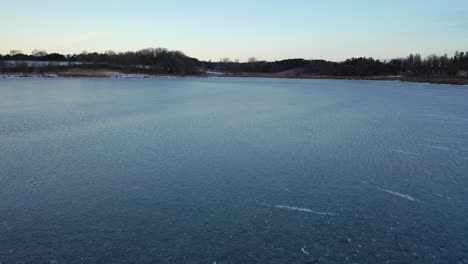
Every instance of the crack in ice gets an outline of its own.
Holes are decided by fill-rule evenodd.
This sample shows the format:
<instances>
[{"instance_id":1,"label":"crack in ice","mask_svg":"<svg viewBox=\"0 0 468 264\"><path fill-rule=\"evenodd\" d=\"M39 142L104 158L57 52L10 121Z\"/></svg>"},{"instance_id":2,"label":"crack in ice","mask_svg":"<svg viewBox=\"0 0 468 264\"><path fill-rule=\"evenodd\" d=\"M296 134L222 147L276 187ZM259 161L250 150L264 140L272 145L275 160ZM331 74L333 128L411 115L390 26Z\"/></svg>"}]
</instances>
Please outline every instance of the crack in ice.
<instances>
[{"instance_id":1,"label":"crack in ice","mask_svg":"<svg viewBox=\"0 0 468 264\"><path fill-rule=\"evenodd\" d=\"M393 191L386 189L384 189L379 187L377 188L381 191L386 192L393 195L406 199L411 201L414 202L416 201L416 199L408 195Z\"/></svg>"},{"instance_id":2,"label":"crack in ice","mask_svg":"<svg viewBox=\"0 0 468 264\"><path fill-rule=\"evenodd\" d=\"M335 216L339 214L327 212L322 212L314 211L310 209L306 208L302 208L290 206L280 205L273 205L273 207L280 209L292 211L297 211L302 212L311 213L319 215L324 215Z\"/></svg>"},{"instance_id":3,"label":"crack in ice","mask_svg":"<svg viewBox=\"0 0 468 264\"><path fill-rule=\"evenodd\" d=\"M442 146L438 146L434 145L425 144L423 145L429 148L440 150L451 151L456 151L456 150Z\"/></svg>"},{"instance_id":4,"label":"crack in ice","mask_svg":"<svg viewBox=\"0 0 468 264\"><path fill-rule=\"evenodd\" d=\"M421 155L421 154L414 152L406 151L399 149L394 149L391 151L398 153L406 155L410 155L417 156Z\"/></svg>"}]
</instances>

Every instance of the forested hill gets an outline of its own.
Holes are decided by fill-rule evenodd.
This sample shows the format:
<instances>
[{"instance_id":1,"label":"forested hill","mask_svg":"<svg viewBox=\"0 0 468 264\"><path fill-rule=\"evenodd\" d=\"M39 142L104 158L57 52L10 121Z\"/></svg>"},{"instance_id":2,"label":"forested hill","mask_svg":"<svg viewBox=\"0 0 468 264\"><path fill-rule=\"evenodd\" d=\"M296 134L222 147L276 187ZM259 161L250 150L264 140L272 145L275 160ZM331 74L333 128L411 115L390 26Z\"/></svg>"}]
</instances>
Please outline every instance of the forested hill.
<instances>
[{"instance_id":1,"label":"forested hill","mask_svg":"<svg viewBox=\"0 0 468 264\"><path fill-rule=\"evenodd\" d=\"M0 68L4 72L10 72L17 71L19 72L57 70L73 67L84 68L89 69L104 68L134 72L161 74L172 74L177 75L196 74L200 73L202 63L198 60L187 56L179 51L172 51L162 48L150 48L137 51L120 52L108 51L104 53L94 53L82 52L81 54L65 55L56 53L48 54L44 51L34 51L29 55L25 54L20 51L11 51L9 55L0 56ZM35 61L46 62L51 62L48 66L42 63L41 67L37 67L37 64L31 63ZM8 61L13 61L17 62L13 66L8 65ZM52 62L69 62L69 65L53 63Z\"/></svg>"},{"instance_id":2,"label":"forested hill","mask_svg":"<svg viewBox=\"0 0 468 264\"><path fill-rule=\"evenodd\" d=\"M246 62L231 61L228 57L217 62L203 61L189 57L179 51L172 51L161 48L151 48L133 52L118 52L110 51L103 53L86 53L67 55L55 53L48 54L44 51L35 50L30 54L25 54L21 51L13 50L7 55L0 55L0 72L37 72L49 70L59 71L70 67L91 68L104 68L117 69L132 72L141 72L155 74L172 74L177 75L200 74L208 70L212 70L235 74L240 73L256 73L273 74L286 73L290 76L302 75L313 76L458 76L465 76L468 71L468 52L457 52L452 56L445 55L441 56L433 55L423 58L418 54L411 54L405 58L399 58L383 61L365 57L348 59L342 62L335 62L319 60L292 59L270 62L251 58ZM41 69L35 64L20 62L67 62L59 64L50 63L45 65L42 63ZM16 61L12 66L9 62Z\"/></svg>"},{"instance_id":3,"label":"forested hill","mask_svg":"<svg viewBox=\"0 0 468 264\"><path fill-rule=\"evenodd\" d=\"M205 64L207 68L231 72L268 73L274 73L289 72L291 74L300 74L324 76L396 76L400 75L417 76L454 76L464 74L459 71L468 71L468 52L456 52L453 57L432 55L422 59L421 55L417 54L412 54L405 58L399 58L386 61L382 61L371 58L352 58L342 62L335 62L320 60L292 59L272 62L262 61L258 61L254 58L250 58L249 62L243 63L232 62L228 59L224 59L219 62L209 62Z\"/></svg>"}]
</instances>

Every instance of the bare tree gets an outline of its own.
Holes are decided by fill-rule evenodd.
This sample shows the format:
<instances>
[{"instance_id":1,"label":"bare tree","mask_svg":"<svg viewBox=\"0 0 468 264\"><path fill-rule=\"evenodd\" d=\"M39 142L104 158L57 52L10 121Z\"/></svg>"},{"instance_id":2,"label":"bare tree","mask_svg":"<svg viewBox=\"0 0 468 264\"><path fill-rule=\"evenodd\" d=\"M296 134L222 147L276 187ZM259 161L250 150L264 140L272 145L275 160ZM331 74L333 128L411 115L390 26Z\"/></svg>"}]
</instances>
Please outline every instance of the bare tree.
<instances>
[{"instance_id":1,"label":"bare tree","mask_svg":"<svg viewBox=\"0 0 468 264\"><path fill-rule=\"evenodd\" d=\"M258 60L254 57L250 57L248 60L249 63L256 63Z\"/></svg>"},{"instance_id":2,"label":"bare tree","mask_svg":"<svg viewBox=\"0 0 468 264\"><path fill-rule=\"evenodd\" d=\"M105 52L105 55L112 56L116 56L117 54L115 51L109 50Z\"/></svg>"},{"instance_id":3,"label":"bare tree","mask_svg":"<svg viewBox=\"0 0 468 264\"><path fill-rule=\"evenodd\" d=\"M10 56L13 56L24 53L20 50L11 50L9 53Z\"/></svg>"},{"instance_id":4,"label":"bare tree","mask_svg":"<svg viewBox=\"0 0 468 264\"><path fill-rule=\"evenodd\" d=\"M226 57L227 58L221 58L220 61L222 63L231 63L232 62L231 59Z\"/></svg>"},{"instance_id":5,"label":"bare tree","mask_svg":"<svg viewBox=\"0 0 468 264\"><path fill-rule=\"evenodd\" d=\"M47 56L49 54L44 50L38 50L36 49L32 51L31 54L32 56L39 57Z\"/></svg>"},{"instance_id":6,"label":"bare tree","mask_svg":"<svg viewBox=\"0 0 468 264\"><path fill-rule=\"evenodd\" d=\"M438 56L434 54L432 55L430 55L426 58L424 62L425 69L426 74L431 76L434 75L439 74L440 68L440 61Z\"/></svg>"}]
</instances>

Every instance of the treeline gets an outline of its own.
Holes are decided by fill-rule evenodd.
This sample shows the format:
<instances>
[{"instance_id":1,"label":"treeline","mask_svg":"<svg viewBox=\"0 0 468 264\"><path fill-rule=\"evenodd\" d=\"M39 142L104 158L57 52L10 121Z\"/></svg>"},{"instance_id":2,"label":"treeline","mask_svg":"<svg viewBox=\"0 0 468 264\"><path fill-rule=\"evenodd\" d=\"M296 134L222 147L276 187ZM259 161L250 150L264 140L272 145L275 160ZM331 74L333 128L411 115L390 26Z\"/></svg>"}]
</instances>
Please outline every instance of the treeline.
<instances>
[{"instance_id":1,"label":"treeline","mask_svg":"<svg viewBox=\"0 0 468 264\"><path fill-rule=\"evenodd\" d=\"M55 53L48 54L44 51L34 51L29 55L25 54L20 51L14 50L7 55L0 55L0 68L7 72L9 68L17 69L20 68L28 72L33 71L44 71L43 67L39 67L33 63L24 64L20 62L67 62L71 64L63 64L60 65L52 64L45 66L57 70L57 68L66 69L72 67L77 68L102 68L119 69L132 72L136 72L158 74L174 74L178 75L199 74L201 64L197 59L191 58L179 51L172 51L162 48L149 48L133 52L134 51L120 52L108 51L104 53L92 52L94 53L83 52L79 54L66 55ZM5 61L16 61L15 67L7 67ZM1 61L3 61L3 68L1 62Z\"/></svg>"},{"instance_id":2,"label":"treeline","mask_svg":"<svg viewBox=\"0 0 468 264\"><path fill-rule=\"evenodd\" d=\"M172 51L162 48L150 48L137 51L119 52L109 51L102 53L92 53L84 52L77 54L66 55L55 53L48 54L46 51L34 50L29 56L18 50L13 50L7 55L0 55L0 71L6 72L10 71L32 72L52 70L54 71L65 70L71 67L88 68L107 68L124 70L130 72L137 72L157 74L172 74L176 75L199 74L207 70L211 70L232 73L266 73L271 74L286 73L290 75L340 76L464 76L468 71L468 52L457 52L451 57L445 55L441 56L431 55L423 59L420 54L412 54L407 57L383 61L365 57L348 59L343 62L335 62L319 60L291 59L271 62L258 60L252 57L246 62L232 61L228 58L222 59L218 62L205 62L187 56L179 51ZM17 63L22 61L65 62L70 64L49 64L46 68L24 63ZM6 61L16 61L15 67L8 65Z\"/></svg>"},{"instance_id":3,"label":"treeline","mask_svg":"<svg viewBox=\"0 0 468 264\"><path fill-rule=\"evenodd\" d=\"M334 62L322 60L315 60L293 59L272 62L262 61L258 61L254 58L250 58L249 61L244 63L234 62L227 58L223 59L218 62L205 62L207 68L215 70L237 73L243 72L250 73L278 73L290 71L293 74L302 75L300 74L326 76L395 76L399 75L412 76L449 76L464 75L463 71L468 71L468 52L456 52L454 57L431 55L423 59L420 54L412 54L405 58L394 59L387 61L376 60L372 58L352 58L342 62Z\"/></svg>"}]
</instances>

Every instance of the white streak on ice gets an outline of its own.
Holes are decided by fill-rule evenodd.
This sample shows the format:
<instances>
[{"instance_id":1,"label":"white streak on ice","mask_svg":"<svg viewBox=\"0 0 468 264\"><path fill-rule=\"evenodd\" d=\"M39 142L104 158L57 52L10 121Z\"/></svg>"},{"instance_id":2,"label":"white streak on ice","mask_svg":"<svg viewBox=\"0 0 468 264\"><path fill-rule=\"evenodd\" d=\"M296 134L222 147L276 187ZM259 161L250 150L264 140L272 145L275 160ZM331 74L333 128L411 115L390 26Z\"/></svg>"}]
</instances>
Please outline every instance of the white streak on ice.
<instances>
[{"instance_id":1,"label":"white streak on ice","mask_svg":"<svg viewBox=\"0 0 468 264\"><path fill-rule=\"evenodd\" d=\"M311 210L307 208L302 208L289 206L279 205L273 205L273 207L280 209L293 211L297 211L311 213L319 215L325 215L334 216L338 215L338 214L326 212L319 212Z\"/></svg>"},{"instance_id":2,"label":"white streak on ice","mask_svg":"<svg viewBox=\"0 0 468 264\"><path fill-rule=\"evenodd\" d=\"M227 74L223 72L213 71L206 71L206 74L218 76L225 75Z\"/></svg>"},{"instance_id":3,"label":"white streak on ice","mask_svg":"<svg viewBox=\"0 0 468 264\"><path fill-rule=\"evenodd\" d=\"M302 247L301 250L302 253L308 255L309 255L311 254L307 251L306 251L304 247Z\"/></svg>"},{"instance_id":4,"label":"white streak on ice","mask_svg":"<svg viewBox=\"0 0 468 264\"><path fill-rule=\"evenodd\" d=\"M378 189L384 192L386 192L393 195L409 200L413 202L417 200L416 199L408 195L407 195L397 192L385 189L378 187Z\"/></svg>"},{"instance_id":5,"label":"white streak on ice","mask_svg":"<svg viewBox=\"0 0 468 264\"><path fill-rule=\"evenodd\" d=\"M451 197L440 194L434 194L436 197L443 198L450 200L451 198Z\"/></svg>"},{"instance_id":6,"label":"white streak on ice","mask_svg":"<svg viewBox=\"0 0 468 264\"><path fill-rule=\"evenodd\" d=\"M456 151L456 150L449 148L441 146L431 145L425 144L423 145L429 148L440 150L451 151Z\"/></svg>"},{"instance_id":7,"label":"white streak on ice","mask_svg":"<svg viewBox=\"0 0 468 264\"><path fill-rule=\"evenodd\" d=\"M399 149L393 149L395 150L391 150L394 152L406 155L412 155L417 156L421 155L419 153L406 151Z\"/></svg>"}]
</instances>

